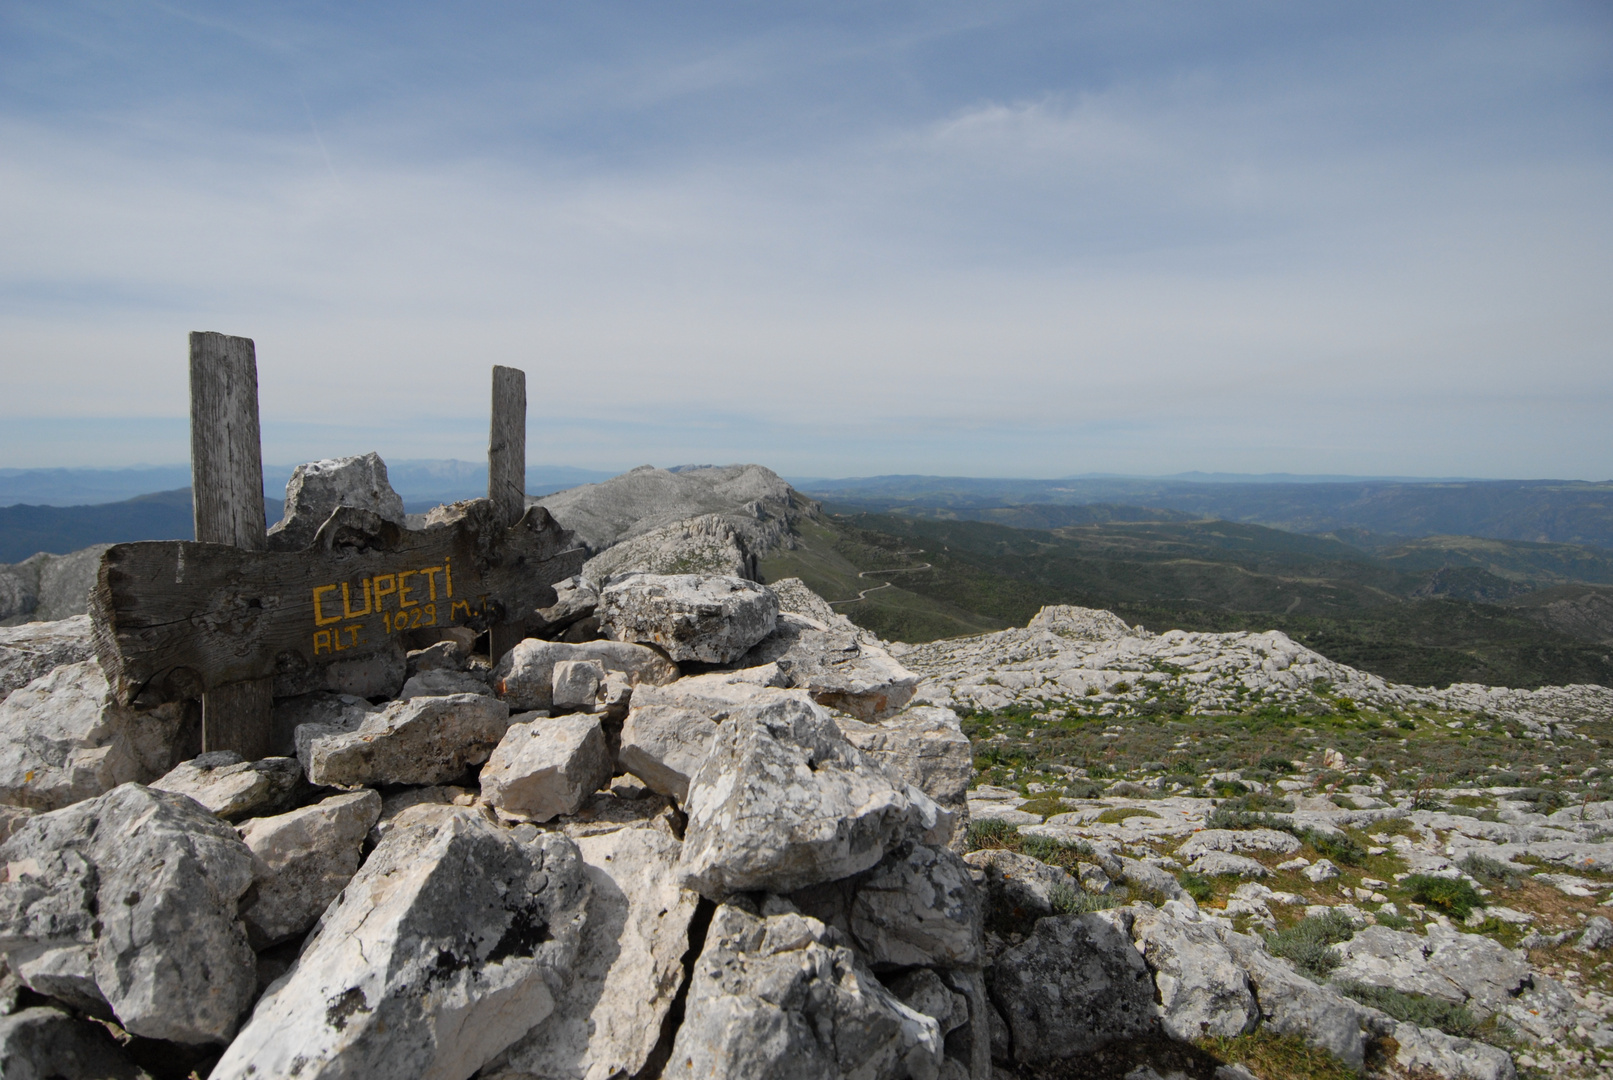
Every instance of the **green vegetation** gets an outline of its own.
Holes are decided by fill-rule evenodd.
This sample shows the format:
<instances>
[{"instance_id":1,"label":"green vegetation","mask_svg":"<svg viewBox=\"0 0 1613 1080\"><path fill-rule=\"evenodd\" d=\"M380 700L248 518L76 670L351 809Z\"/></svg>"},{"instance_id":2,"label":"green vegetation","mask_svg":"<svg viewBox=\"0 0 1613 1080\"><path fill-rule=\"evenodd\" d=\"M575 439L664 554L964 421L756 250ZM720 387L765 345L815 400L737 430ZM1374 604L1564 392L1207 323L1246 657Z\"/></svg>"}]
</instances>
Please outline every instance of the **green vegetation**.
<instances>
[{"instance_id":1,"label":"green vegetation","mask_svg":"<svg viewBox=\"0 0 1613 1080\"><path fill-rule=\"evenodd\" d=\"M1483 906L1483 901L1472 885L1463 879L1422 874L1413 874L1402 881L1399 886L1416 901L1438 909L1455 919L1466 919L1474 908Z\"/></svg>"},{"instance_id":2,"label":"green vegetation","mask_svg":"<svg viewBox=\"0 0 1613 1080\"><path fill-rule=\"evenodd\" d=\"M1468 1038L1482 1038L1484 1023L1464 1006L1424 995L1407 993L1390 988L1350 982L1337 986L1342 993L1364 1004L1382 1011L1398 1020L1437 1029L1453 1036Z\"/></svg>"},{"instance_id":3,"label":"green vegetation","mask_svg":"<svg viewBox=\"0 0 1613 1080\"><path fill-rule=\"evenodd\" d=\"M1360 1074L1327 1051L1309 1046L1299 1036L1274 1034L1265 1025L1251 1033L1234 1037L1207 1037L1194 1044L1201 1050L1224 1062L1243 1064L1259 1077L1286 1080L1360 1080Z\"/></svg>"},{"instance_id":4,"label":"green vegetation","mask_svg":"<svg viewBox=\"0 0 1613 1080\"><path fill-rule=\"evenodd\" d=\"M1183 870L1178 876L1178 881L1184 890L1197 902L1203 902L1209 900L1215 893L1212 881L1206 876L1190 871Z\"/></svg>"},{"instance_id":5,"label":"green vegetation","mask_svg":"<svg viewBox=\"0 0 1613 1080\"><path fill-rule=\"evenodd\" d=\"M1115 807L1103 811L1097 816L1096 821L1103 824L1118 824L1129 818L1138 817L1158 818L1160 815L1150 810L1132 807Z\"/></svg>"},{"instance_id":6,"label":"green vegetation","mask_svg":"<svg viewBox=\"0 0 1613 1080\"><path fill-rule=\"evenodd\" d=\"M1323 981L1340 962L1340 958L1330 946L1351 939L1355 930L1348 918L1334 909L1323 914L1305 918L1286 929L1265 935L1267 948L1273 955L1289 959L1303 973L1317 981Z\"/></svg>"},{"instance_id":7,"label":"green vegetation","mask_svg":"<svg viewBox=\"0 0 1613 1080\"><path fill-rule=\"evenodd\" d=\"M1469 854L1458 863L1458 867L1475 879L1490 887L1517 888L1526 877L1522 871L1501 861L1483 855Z\"/></svg>"},{"instance_id":8,"label":"green vegetation","mask_svg":"<svg viewBox=\"0 0 1613 1080\"><path fill-rule=\"evenodd\" d=\"M1055 914L1084 914L1096 911L1106 910L1119 906L1123 897L1127 899L1124 889L1102 894L1089 893L1060 882L1051 890L1050 901Z\"/></svg>"}]
</instances>

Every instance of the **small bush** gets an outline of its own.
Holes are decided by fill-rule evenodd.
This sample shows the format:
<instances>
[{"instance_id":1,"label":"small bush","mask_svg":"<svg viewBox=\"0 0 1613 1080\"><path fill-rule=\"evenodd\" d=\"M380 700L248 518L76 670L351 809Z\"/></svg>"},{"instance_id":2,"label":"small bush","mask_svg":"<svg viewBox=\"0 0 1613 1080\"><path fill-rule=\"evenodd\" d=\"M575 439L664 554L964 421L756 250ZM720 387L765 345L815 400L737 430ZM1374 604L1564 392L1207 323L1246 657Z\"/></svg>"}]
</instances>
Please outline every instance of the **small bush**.
<instances>
[{"instance_id":1,"label":"small bush","mask_svg":"<svg viewBox=\"0 0 1613 1080\"><path fill-rule=\"evenodd\" d=\"M1351 698L1340 696L1335 701L1335 707L1342 713L1356 713L1359 707L1357 703Z\"/></svg>"},{"instance_id":2,"label":"small bush","mask_svg":"<svg viewBox=\"0 0 1613 1080\"><path fill-rule=\"evenodd\" d=\"M1213 895L1213 886L1211 880L1206 876L1190 871L1183 871L1178 876L1178 881L1184 890L1197 902L1208 901Z\"/></svg>"},{"instance_id":3,"label":"small bush","mask_svg":"<svg viewBox=\"0 0 1613 1080\"><path fill-rule=\"evenodd\" d=\"M1093 799L1101 797L1104 790L1103 786L1090 780L1080 779L1074 779L1064 787L1063 793L1066 798L1083 799Z\"/></svg>"},{"instance_id":4,"label":"small bush","mask_svg":"<svg viewBox=\"0 0 1613 1080\"><path fill-rule=\"evenodd\" d=\"M1120 903L1120 898L1112 894L1095 894L1076 889L1067 884L1060 883L1052 888L1050 895L1051 905L1055 914L1082 914L1114 908Z\"/></svg>"},{"instance_id":5,"label":"small bush","mask_svg":"<svg viewBox=\"0 0 1613 1080\"><path fill-rule=\"evenodd\" d=\"M1516 868L1498 860L1478 854L1469 854L1457 864L1462 870L1474 878L1492 886L1502 886L1510 889L1518 887L1525 875Z\"/></svg>"},{"instance_id":6,"label":"small bush","mask_svg":"<svg viewBox=\"0 0 1613 1080\"><path fill-rule=\"evenodd\" d=\"M1189 758L1181 758L1172 763L1170 771L1174 774L1186 776L1197 776L1197 766L1193 760Z\"/></svg>"},{"instance_id":7,"label":"small bush","mask_svg":"<svg viewBox=\"0 0 1613 1080\"><path fill-rule=\"evenodd\" d=\"M1238 780L1221 779L1213 782L1212 788L1215 795L1222 798L1231 798L1248 794L1250 790L1248 786Z\"/></svg>"},{"instance_id":8,"label":"small bush","mask_svg":"<svg viewBox=\"0 0 1613 1080\"><path fill-rule=\"evenodd\" d=\"M1091 846L1084 842L1069 844L1048 837L1020 834L1018 850L1024 854L1052 866L1062 867L1073 872L1083 857L1089 858L1094 854Z\"/></svg>"},{"instance_id":9,"label":"small bush","mask_svg":"<svg viewBox=\"0 0 1613 1080\"><path fill-rule=\"evenodd\" d=\"M1096 822L1106 824L1118 824L1129 818L1142 816L1154 818L1161 816L1152 810L1133 807L1115 807L1103 811L1097 816Z\"/></svg>"},{"instance_id":10,"label":"small bush","mask_svg":"<svg viewBox=\"0 0 1613 1080\"><path fill-rule=\"evenodd\" d=\"M1345 983L1337 987L1342 993L1364 1004L1377 1009L1401 1021L1438 1029L1449 1035L1465 1038L1475 1038L1480 1032L1481 1020L1464 1006L1418 994L1411 994L1390 988L1354 983Z\"/></svg>"},{"instance_id":11,"label":"small bush","mask_svg":"<svg viewBox=\"0 0 1613 1080\"><path fill-rule=\"evenodd\" d=\"M983 819L970 822L966 835L966 843L969 850L1015 848L1019 846L1020 837L1017 826L998 820Z\"/></svg>"},{"instance_id":12,"label":"small bush","mask_svg":"<svg viewBox=\"0 0 1613 1080\"><path fill-rule=\"evenodd\" d=\"M1277 813L1293 812L1294 805L1292 801L1283 797L1260 793L1249 793L1237 798L1227 800L1222 806L1231 810Z\"/></svg>"},{"instance_id":13,"label":"small bush","mask_svg":"<svg viewBox=\"0 0 1613 1080\"><path fill-rule=\"evenodd\" d=\"M1483 906L1483 901L1471 884L1463 879L1422 874L1414 874L1401 881L1401 888L1419 902L1438 909L1456 919L1465 919L1474 908Z\"/></svg>"},{"instance_id":14,"label":"small bush","mask_svg":"<svg viewBox=\"0 0 1613 1080\"><path fill-rule=\"evenodd\" d=\"M1365 862L1368 856L1364 847L1346 834L1328 834L1312 829L1304 829L1298 834L1300 839L1307 843L1322 855L1340 864L1357 866Z\"/></svg>"},{"instance_id":15,"label":"small bush","mask_svg":"<svg viewBox=\"0 0 1613 1080\"><path fill-rule=\"evenodd\" d=\"M1281 756L1268 754L1261 757L1258 762L1257 767L1277 774L1288 775L1294 772L1293 762L1289 759Z\"/></svg>"},{"instance_id":16,"label":"small bush","mask_svg":"<svg viewBox=\"0 0 1613 1080\"><path fill-rule=\"evenodd\" d=\"M1392 913L1387 913L1380 911L1375 916L1377 924L1391 930L1404 931L1408 930L1414 925L1411 919L1403 915Z\"/></svg>"},{"instance_id":17,"label":"small bush","mask_svg":"<svg viewBox=\"0 0 1613 1080\"><path fill-rule=\"evenodd\" d=\"M1323 981L1340 962L1340 958L1330 946L1350 939L1355 931L1349 919L1336 911L1330 910L1324 914L1305 918L1287 929L1266 935L1267 949L1274 955L1291 960L1300 971L1316 981Z\"/></svg>"},{"instance_id":18,"label":"small bush","mask_svg":"<svg viewBox=\"0 0 1613 1080\"><path fill-rule=\"evenodd\" d=\"M1041 793L1021 804L1018 808L1025 812L1036 814L1044 819L1054 815L1066 812L1070 809L1057 795L1050 793Z\"/></svg>"}]
</instances>

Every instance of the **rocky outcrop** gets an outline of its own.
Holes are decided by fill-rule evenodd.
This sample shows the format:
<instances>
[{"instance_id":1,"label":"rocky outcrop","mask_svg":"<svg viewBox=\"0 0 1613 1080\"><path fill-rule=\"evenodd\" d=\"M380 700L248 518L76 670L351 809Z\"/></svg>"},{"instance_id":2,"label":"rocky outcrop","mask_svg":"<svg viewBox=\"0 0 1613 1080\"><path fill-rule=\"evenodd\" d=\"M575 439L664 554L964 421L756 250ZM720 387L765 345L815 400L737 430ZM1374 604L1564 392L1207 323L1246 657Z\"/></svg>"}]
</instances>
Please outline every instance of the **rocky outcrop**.
<instances>
[{"instance_id":1,"label":"rocky outcrop","mask_svg":"<svg viewBox=\"0 0 1613 1080\"><path fill-rule=\"evenodd\" d=\"M150 784L152 788L189 796L216 815L227 820L280 812L294 805L306 788L301 766L295 758L274 757L248 763L233 751L215 751L184 762Z\"/></svg>"},{"instance_id":2,"label":"rocky outcrop","mask_svg":"<svg viewBox=\"0 0 1613 1080\"><path fill-rule=\"evenodd\" d=\"M81 615L56 621L25 623L15 627L0 627L0 701L4 700L11 692L49 673L55 668L93 659L94 653L88 615Z\"/></svg>"},{"instance_id":3,"label":"rocky outcrop","mask_svg":"<svg viewBox=\"0 0 1613 1080\"><path fill-rule=\"evenodd\" d=\"M597 585L607 583L612 577L630 573L661 575L720 575L759 580L756 558L747 550L741 536L728 522L718 515L701 515L668 524L615 544L584 563L582 577Z\"/></svg>"},{"instance_id":4,"label":"rocky outcrop","mask_svg":"<svg viewBox=\"0 0 1613 1080\"><path fill-rule=\"evenodd\" d=\"M406 524L403 501L390 485L385 464L377 454L372 452L361 456L322 460L297 466L287 486L282 520L269 529L269 549L275 551L294 551L309 546L317 532L339 505L371 511L400 528Z\"/></svg>"},{"instance_id":5,"label":"rocky outcrop","mask_svg":"<svg viewBox=\"0 0 1613 1080\"><path fill-rule=\"evenodd\" d=\"M654 645L675 661L723 665L735 660L774 631L778 612L777 599L766 587L738 577L724 576L634 574L613 582L602 589L598 611L602 633L613 640Z\"/></svg>"},{"instance_id":6,"label":"rocky outcrop","mask_svg":"<svg viewBox=\"0 0 1613 1080\"><path fill-rule=\"evenodd\" d=\"M900 664L887 651L853 629L833 627L803 615L786 614L779 617L776 629L745 656L742 665L775 664L790 686L808 691L819 703L871 723L900 710L912 698L920 677Z\"/></svg>"},{"instance_id":7,"label":"rocky outcrop","mask_svg":"<svg viewBox=\"0 0 1613 1080\"><path fill-rule=\"evenodd\" d=\"M634 692L633 705L622 728L618 758L620 766L641 779L653 790L683 802L687 800L689 779L708 755L720 723L740 707L768 693L780 680L776 668L757 668L734 672L720 672L686 678L662 687L647 687Z\"/></svg>"},{"instance_id":8,"label":"rocky outcrop","mask_svg":"<svg viewBox=\"0 0 1613 1080\"><path fill-rule=\"evenodd\" d=\"M551 1015L579 951L589 891L575 844L561 834L540 834L526 843L466 809L435 822L389 833L325 914L291 971L265 994L212 1073L213 1080L295 1075L305 1080L352 1075L465 1079Z\"/></svg>"},{"instance_id":9,"label":"rocky outcrop","mask_svg":"<svg viewBox=\"0 0 1613 1080\"><path fill-rule=\"evenodd\" d=\"M509 723L509 707L496 699L467 693L438 697L421 697L394 703L366 717L357 729L348 733L319 734L306 743L307 778L316 784L348 788L376 784L436 784L460 778L469 766L485 762L504 735Z\"/></svg>"},{"instance_id":10,"label":"rocky outcrop","mask_svg":"<svg viewBox=\"0 0 1613 1080\"><path fill-rule=\"evenodd\" d=\"M612 761L600 721L593 716L573 715L549 719L541 718L511 724L480 774L483 797L502 815L518 820L541 822L576 812L586 798L611 779Z\"/></svg>"},{"instance_id":11,"label":"rocky outcrop","mask_svg":"<svg viewBox=\"0 0 1613 1080\"><path fill-rule=\"evenodd\" d=\"M974 776L973 749L955 713L948 709L920 705L873 724L837 716L836 723L848 741L900 780L918 787L954 817L953 841L958 843L968 827L968 786Z\"/></svg>"},{"instance_id":12,"label":"rocky outcrop","mask_svg":"<svg viewBox=\"0 0 1613 1080\"><path fill-rule=\"evenodd\" d=\"M936 1019L909 1007L885 989L849 948L836 945L822 922L786 910L764 917L725 903L717 909L693 975L686 1008L664 1076L671 1080L750 1080L757 1077L851 1077L884 1080L937 1075L943 1061L942 1033Z\"/></svg>"},{"instance_id":13,"label":"rocky outcrop","mask_svg":"<svg viewBox=\"0 0 1613 1080\"><path fill-rule=\"evenodd\" d=\"M232 829L183 796L126 784L100 797L31 819L0 848L6 879L0 882L0 946L11 969L36 990L93 1008L98 1001L127 1030L137 1035L186 1043L227 1042L255 989L255 963L236 906L253 879L251 854Z\"/></svg>"},{"instance_id":14,"label":"rocky outcrop","mask_svg":"<svg viewBox=\"0 0 1613 1080\"><path fill-rule=\"evenodd\" d=\"M493 669L492 684L497 695L516 711L545 710L553 707L553 681L555 665L563 661L595 661L608 673L620 673L633 686L666 684L678 678L678 667L655 649L629 642L603 641L572 643L527 639L519 642Z\"/></svg>"},{"instance_id":15,"label":"rocky outcrop","mask_svg":"<svg viewBox=\"0 0 1613 1080\"><path fill-rule=\"evenodd\" d=\"M252 855L253 885L239 907L253 945L260 949L292 938L308 930L357 871L365 837L379 819L383 802L377 792L369 789L332 797L285 814L250 819L239 827L240 836Z\"/></svg>"},{"instance_id":16,"label":"rocky outcrop","mask_svg":"<svg viewBox=\"0 0 1613 1080\"><path fill-rule=\"evenodd\" d=\"M149 782L167 772L175 763L185 722L185 706L176 702L145 711L117 704L97 662L89 661L62 666L16 690L0 704L0 802L50 811L93 797L126 782Z\"/></svg>"},{"instance_id":17,"label":"rocky outcrop","mask_svg":"<svg viewBox=\"0 0 1613 1080\"><path fill-rule=\"evenodd\" d=\"M102 554L110 545L98 544L66 554L37 553L16 564L0 565L0 627L32 621L47 622L68 620L86 615L88 595L95 583Z\"/></svg>"},{"instance_id":18,"label":"rocky outcrop","mask_svg":"<svg viewBox=\"0 0 1613 1080\"><path fill-rule=\"evenodd\" d=\"M779 694L735 711L720 727L711 752L692 779L686 809L688 821L679 869L686 886L714 899L750 889L787 892L869 870L903 841L950 837L951 822L945 812L916 787L894 783L886 773L845 740L825 710L802 697Z\"/></svg>"}]
</instances>

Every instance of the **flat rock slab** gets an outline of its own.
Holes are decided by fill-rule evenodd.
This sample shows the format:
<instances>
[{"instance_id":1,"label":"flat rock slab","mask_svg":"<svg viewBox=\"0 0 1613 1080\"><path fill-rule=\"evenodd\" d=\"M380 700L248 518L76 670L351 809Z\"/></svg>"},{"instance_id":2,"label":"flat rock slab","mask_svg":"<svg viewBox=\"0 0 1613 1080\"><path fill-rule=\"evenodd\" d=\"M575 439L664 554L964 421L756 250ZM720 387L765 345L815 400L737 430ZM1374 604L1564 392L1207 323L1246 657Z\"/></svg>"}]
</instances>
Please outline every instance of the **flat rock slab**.
<instances>
[{"instance_id":1,"label":"flat rock slab","mask_svg":"<svg viewBox=\"0 0 1613 1080\"><path fill-rule=\"evenodd\" d=\"M88 615L81 615L56 621L30 623L9 627L0 627L0 702L17 689L61 666L92 660L94 654Z\"/></svg>"},{"instance_id":2,"label":"flat rock slab","mask_svg":"<svg viewBox=\"0 0 1613 1080\"><path fill-rule=\"evenodd\" d=\"M895 783L882 769L846 741L824 709L804 697L780 693L737 710L720 727L713 748L692 779L686 809L688 820L680 869L685 886L714 899L739 891L764 890L783 893L850 876L872 867L903 841L947 840L951 831L951 817L915 786Z\"/></svg>"},{"instance_id":3,"label":"flat rock slab","mask_svg":"<svg viewBox=\"0 0 1613 1080\"><path fill-rule=\"evenodd\" d=\"M25 978L33 960L74 984L79 995L101 998L125 1029L138 1035L187 1043L226 1042L256 990L255 959L235 909L252 881L252 855L233 830L186 797L127 784L95 799L32 818L0 848L0 864L7 866L7 880L0 882L0 943L10 967Z\"/></svg>"},{"instance_id":4,"label":"flat rock slab","mask_svg":"<svg viewBox=\"0 0 1613 1080\"><path fill-rule=\"evenodd\" d=\"M1179 860L1189 860L1211 852L1237 853L1254 852L1267 852L1288 855L1300 849L1300 841L1291 834L1273 829L1260 828L1243 830L1208 829L1195 833L1177 849L1176 856Z\"/></svg>"},{"instance_id":5,"label":"flat rock slab","mask_svg":"<svg viewBox=\"0 0 1613 1080\"><path fill-rule=\"evenodd\" d=\"M0 706L0 802L50 811L103 794L126 782L149 782L167 772L174 762L185 715L183 706L171 703L146 712L118 704L104 675L95 660L61 666L12 693Z\"/></svg>"},{"instance_id":6,"label":"flat rock slab","mask_svg":"<svg viewBox=\"0 0 1613 1080\"><path fill-rule=\"evenodd\" d=\"M912 697L920 679L861 631L828 626L799 614L780 615L775 632L756 646L742 662L748 665L775 663L793 687L808 691L819 703L869 722L897 713Z\"/></svg>"},{"instance_id":7,"label":"flat rock slab","mask_svg":"<svg viewBox=\"0 0 1613 1080\"><path fill-rule=\"evenodd\" d=\"M621 672L633 686L666 684L678 678L678 667L655 649L627 642L599 641L580 643L552 642L528 638L518 643L494 668L491 682L496 694L516 711L546 710L553 707L553 679L555 666L562 661L597 661L606 672Z\"/></svg>"},{"instance_id":8,"label":"flat rock slab","mask_svg":"<svg viewBox=\"0 0 1613 1080\"><path fill-rule=\"evenodd\" d=\"M335 796L281 815L251 819L238 827L241 837L253 855L254 890L242 901L241 914L255 948L260 949L295 937L307 931L358 870L364 840L381 815L382 799L376 791L367 790Z\"/></svg>"},{"instance_id":9,"label":"flat rock slab","mask_svg":"<svg viewBox=\"0 0 1613 1080\"><path fill-rule=\"evenodd\" d=\"M278 812L293 804L306 788L301 766L294 757L273 757L247 763L234 751L217 751L183 762L149 786L188 796L216 815L227 820Z\"/></svg>"},{"instance_id":10,"label":"flat rock slab","mask_svg":"<svg viewBox=\"0 0 1613 1080\"><path fill-rule=\"evenodd\" d=\"M610 780L613 763L599 718L583 714L511 723L480 775L483 798L504 816L524 821L543 822L576 812L586 798Z\"/></svg>"},{"instance_id":11,"label":"flat rock slab","mask_svg":"<svg viewBox=\"0 0 1613 1080\"><path fill-rule=\"evenodd\" d=\"M458 694L439 697L421 697L395 703L365 717L356 731L318 735L307 742L308 777L314 784L344 787L396 784L432 785L460 778L470 765L484 763L503 737L509 723L509 706L494 698L471 694Z\"/></svg>"},{"instance_id":12,"label":"flat rock slab","mask_svg":"<svg viewBox=\"0 0 1613 1080\"><path fill-rule=\"evenodd\" d=\"M464 1080L552 1014L579 951L589 892L574 843L559 833L541 833L527 844L466 808L438 820L388 834L322 919L291 971L268 991L210 1076L214 1080L296 1076L301 1080L361 1076Z\"/></svg>"},{"instance_id":13,"label":"flat rock slab","mask_svg":"<svg viewBox=\"0 0 1613 1080\"><path fill-rule=\"evenodd\" d=\"M611 639L655 645L674 661L723 664L735 661L774 630L778 614L778 599L764 586L735 576L682 574L666 575L632 574L603 588L598 610L602 631Z\"/></svg>"}]
</instances>

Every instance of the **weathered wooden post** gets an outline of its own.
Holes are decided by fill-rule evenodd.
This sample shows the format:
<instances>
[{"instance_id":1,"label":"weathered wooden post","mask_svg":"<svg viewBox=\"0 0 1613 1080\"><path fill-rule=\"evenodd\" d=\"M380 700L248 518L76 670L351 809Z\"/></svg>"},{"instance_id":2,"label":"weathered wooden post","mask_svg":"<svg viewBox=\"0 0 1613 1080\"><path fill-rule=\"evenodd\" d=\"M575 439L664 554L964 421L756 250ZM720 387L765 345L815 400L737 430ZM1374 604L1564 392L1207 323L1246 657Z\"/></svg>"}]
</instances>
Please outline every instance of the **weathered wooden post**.
<instances>
[{"instance_id":1,"label":"weathered wooden post","mask_svg":"<svg viewBox=\"0 0 1613 1080\"><path fill-rule=\"evenodd\" d=\"M513 526L525 513L526 380L524 370L496 365L492 369L492 383L488 461L488 497L504 527ZM495 663L520 641L524 631L519 627L496 625L490 630L490 656Z\"/></svg>"},{"instance_id":2,"label":"weathered wooden post","mask_svg":"<svg viewBox=\"0 0 1613 1080\"><path fill-rule=\"evenodd\" d=\"M252 339L211 332L190 333L191 444L193 515L196 541L260 552L267 549L255 349ZM202 693L203 751L233 750L249 761L267 756L271 733L272 677L222 685Z\"/></svg>"}]
</instances>

